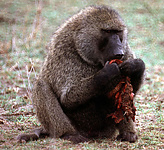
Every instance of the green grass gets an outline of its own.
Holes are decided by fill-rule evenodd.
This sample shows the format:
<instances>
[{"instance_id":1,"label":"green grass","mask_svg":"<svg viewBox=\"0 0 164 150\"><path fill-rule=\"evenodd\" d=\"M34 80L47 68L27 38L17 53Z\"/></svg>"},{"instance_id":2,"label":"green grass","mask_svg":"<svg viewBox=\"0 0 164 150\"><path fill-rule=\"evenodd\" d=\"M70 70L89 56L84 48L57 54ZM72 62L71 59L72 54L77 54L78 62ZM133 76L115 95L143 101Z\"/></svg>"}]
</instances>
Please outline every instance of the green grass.
<instances>
[{"instance_id":1,"label":"green grass","mask_svg":"<svg viewBox=\"0 0 164 150\"><path fill-rule=\"evenodd\" d=\"M113 149L164 149L164 116L163 118L164 110L164 54L163 50L164 46L164 6L163 0L145 0L141 1L135 0L117 0L113 1L105 0L84 0L80 1L74 0L65 0L61 1L57 0L42 0L41 6L36 0L1 0L0 3L0 149L83 149ZM139 140L135 143L122 142L116 141L112 141L108 139L104 140L99 140L89 143L85 143L76 145L72 145L70 142L59 139L53 139L49 138L31 142L24 144L20 144L16 142L15 137L22 132L28 132L40 125L35 116L35 111L32 107L31 96L32 84L39 72L46 53L46 46L57 27L67 19L82 8L89 5L97 5L100 4L104 4L112 6L119 11L121 15L124 19L129 29L129 44L138 57L142 58L146 64L146 80L136 98L135 105L137 107L136 124L136 128L139 135Z\"/></svg>"}]
</instances>

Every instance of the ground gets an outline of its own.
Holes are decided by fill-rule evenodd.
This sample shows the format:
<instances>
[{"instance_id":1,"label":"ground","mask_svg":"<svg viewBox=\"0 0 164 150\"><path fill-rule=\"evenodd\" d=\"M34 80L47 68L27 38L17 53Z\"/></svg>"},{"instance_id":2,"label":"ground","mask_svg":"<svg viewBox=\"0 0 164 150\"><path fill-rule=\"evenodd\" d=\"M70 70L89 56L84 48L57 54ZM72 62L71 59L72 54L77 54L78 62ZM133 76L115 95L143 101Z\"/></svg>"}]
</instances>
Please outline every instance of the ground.
<instances>
[{"instance_id":1,"label":"ground","mask_svg":"<svg viewBox=\"0 0 164 150\"><path fill-rule=\"evenodd\" d=\"M108 0L72 1L63 0L61 3L59 0L40 1L28 0L30 1L20 0L1 0L0 3L0 84L0 149L83 149L164 149L164 51L164 18L163 14L164 10L162 0L139 1L135 0L117 0L110 4ZM17 135L23 132L29 132L33 129L40 126L35 114L35 111L32 106L31 93L33 83L39 72L46 53L46 46L52 34L55 30L63 21L83 7L92 4L107 4L112 6L119 11L121 15L124 19L129 29L129 44L138 57L142 58L146 64L146 71L145 80L143 85L135 99L135 105L137 109L135 122L137 131L139 138L137 142L132 143L116 141L115 139L110 140L108 139L92 141L75 145L65 140L48 138L26 143L17 143L16 138Z\"/></svg>"}]
</instances>

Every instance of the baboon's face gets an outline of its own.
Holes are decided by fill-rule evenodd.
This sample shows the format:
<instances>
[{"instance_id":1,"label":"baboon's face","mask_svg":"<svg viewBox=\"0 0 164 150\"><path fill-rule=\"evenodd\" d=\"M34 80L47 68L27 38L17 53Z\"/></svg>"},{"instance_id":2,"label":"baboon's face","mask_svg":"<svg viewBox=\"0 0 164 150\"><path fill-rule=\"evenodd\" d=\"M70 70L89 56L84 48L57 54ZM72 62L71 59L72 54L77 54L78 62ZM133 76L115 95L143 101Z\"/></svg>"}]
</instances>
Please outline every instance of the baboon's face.
<instances>
[{"instance_id":1,"label":"baboon's face","mask_svg":"<svg viewBox=\"0 0 164 150\"><path fill-rule=\"evenodd\" d=\"M103 30L102 28L101 32L102 36L101 36L102 38L100 40L98 44L98 47L99 53L101 57L101 63L104 65L106 61L109 61L113 59L120 59L124 56L123 47L122 40L123 42L123 31L115 30Z\"/></svg>"},{"instance_id":2,"label":"baboon's face","mask_svg":"<svg viewBox=\"0 0 164 150\"><path fill-rule=\"evenodd\" d=\"M83 59L90 64L99 65L100 63L103 67L104 66L106 62L111 60L114 59L120 59L124 56L125 50L125 48L127 44L127 31L126 26L124 22L117 12L109 8L100 9L94 8L96 9L90 9L83 12L83 16L79 24L79 27L81 27L77 32L76 36L75 37L75 45L77 49L78 52ZM77 16L77 23L79 18Z\"/></svg>"}]
</instances>

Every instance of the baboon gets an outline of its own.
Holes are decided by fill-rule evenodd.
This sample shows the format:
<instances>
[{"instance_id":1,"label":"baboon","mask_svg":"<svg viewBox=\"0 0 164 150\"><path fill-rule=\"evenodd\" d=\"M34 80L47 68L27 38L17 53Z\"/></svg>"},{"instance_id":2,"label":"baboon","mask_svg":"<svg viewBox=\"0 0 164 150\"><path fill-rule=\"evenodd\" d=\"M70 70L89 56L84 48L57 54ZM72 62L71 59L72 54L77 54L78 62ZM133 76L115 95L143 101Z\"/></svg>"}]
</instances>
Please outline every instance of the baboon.
<instances>
[{"instance_id":1,"label":"baboon","mask_svg":"<svg viewBox=\"0 0 164 150\"><path fill-rule=\"evenodd\" d=\"M115 111L116 109L113 98L108 98L107 93L115 88L122 78L122 75L127 76L131 79L134 95L138 91L143 80L143 76L145 68L145 64L141 59L137 59L131 51L127 39L127 27L117 11L107 6L89 6L70 18L62 25L57 30L53 35L48 47L48 53L43 65L41 71L33 89L32 96L33 104L38 118L42 126L41 128L34 130L34 132L30 134L20 134L17 139L21 142L22 141L35 140L41 137L48 136L56 138L62 138L77 143L87 141L93 138L111 138L118 133L117 139L124 141L135 142L137 137L133 121L130 119L128 122L126 118L119 123L115 123L112 117L105 117L109 114ZM124 62L118 65L115 63L110 64L106 62L115 59L119 59Z\"/></svg>"}]
</instances>

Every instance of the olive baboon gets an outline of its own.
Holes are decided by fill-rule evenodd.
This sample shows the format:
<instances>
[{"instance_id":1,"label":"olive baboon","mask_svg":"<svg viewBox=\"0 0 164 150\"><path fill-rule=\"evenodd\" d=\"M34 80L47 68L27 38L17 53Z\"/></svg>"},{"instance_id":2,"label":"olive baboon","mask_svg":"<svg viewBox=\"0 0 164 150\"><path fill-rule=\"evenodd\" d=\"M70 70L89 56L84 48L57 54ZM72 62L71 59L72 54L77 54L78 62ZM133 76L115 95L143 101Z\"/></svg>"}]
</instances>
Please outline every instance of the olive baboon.
<instances>
[{"instance_id":1,"label":"olive baboon","mask_svg":"<svg viewBox=\"0 0 164 150\"><path fill-rule=\"evenodd\" d=\"M36 129L33 134L22 134L18 136L18 141L25 141L37 139L45 135L56 138L63 138L74 142L75 143L87 141L88 139L95 138L109 138L115 135L115 130L119 131L118 139L133 142L137 141L137 137L132 120L127 121L126 118L119 123L115 123L111 117L106 117L106 115L114 112L116 108L114 103L114 99L106 97L107 92L113 90L120 81L123 75L130 77L134 92L135 95L142 83L145 67L144 62L140 59L135 59L133 54L130 49L127 40L127 29L125 24L118 12L111 8L106 6L91 6L82 10L67 21L55 32L50 42L48 49L48 53L39 76L34 87L32 97L34 106L36 110L37 116L42 126L40 129ZM119 65L115 63L110 64L105 62L112 60L113 59L120 59L124 62Z\"/></svg>"}]
</instances>

